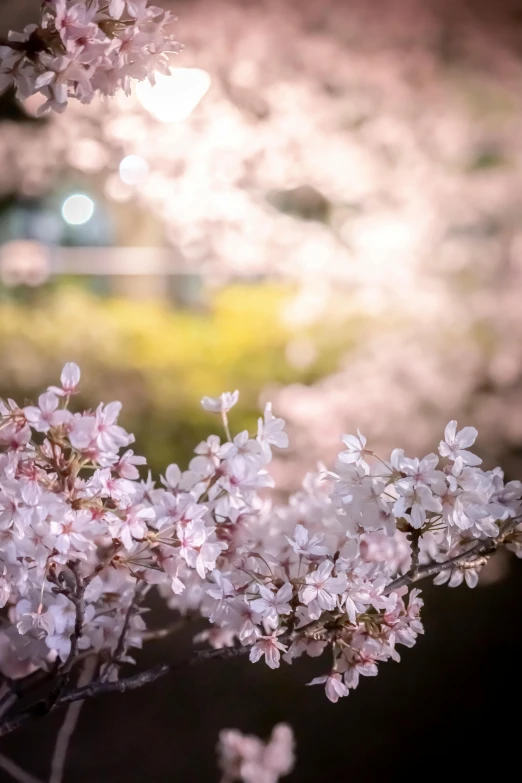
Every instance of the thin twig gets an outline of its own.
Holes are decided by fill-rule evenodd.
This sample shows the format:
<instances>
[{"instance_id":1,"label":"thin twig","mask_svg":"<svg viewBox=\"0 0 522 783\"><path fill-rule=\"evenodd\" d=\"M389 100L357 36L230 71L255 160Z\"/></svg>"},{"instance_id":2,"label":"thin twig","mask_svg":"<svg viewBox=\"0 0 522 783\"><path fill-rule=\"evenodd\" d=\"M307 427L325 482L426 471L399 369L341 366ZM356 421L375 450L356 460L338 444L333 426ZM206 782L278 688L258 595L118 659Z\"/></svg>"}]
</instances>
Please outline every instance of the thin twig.
<instances>
[{"instance_id":1,"label":"thin twig","mask_svg":"<svg viewBox=\"0 0 522 783\"><path fill-rule=\"evenodd\" d=\"M124 620L121 632L111 661L107 666L102 679L104 681L111 679L111 676L123 662L123 658L125 654L127 646L127 638L130 625L132 618L138 610L139 604L147 584L143 582L136 585L133 597L125 614Z\"/></svg>"},{"instance_id":2,"label":"thin twig","mask_svg":"<svg viewBox=\"0 0 522 783\"><path fill-rule=\"evenodd\" d=\"M421 580L435 575L450 568L458 568L461 564L468 569L471 561L476 561L477 568L481 563L480 558L491 554L504 542L507 537L521 522L520 517L507 521L498 536L489 538L478 542L464 552L443 562L434 562L417 568L414 574L411 568L408 573L392 581L384 590L384 594L388 594L404 586L408 586Z\"/></svg>"},{"instance_id":3,"label":"thin twig","mask_svg":"<svg viewBox=\"0 0 522 783\"><path fill-rule=\"evenodd\" d=\"M17 701L18 697L16 693L12 692L8 692L2 699L0 703L0 719L4 715L9 712L9 711Z\"/></svg>"},{"instance_id":4,"label":"thin twig","mask_svg":"<svg viewBox=\"0 0 522 783\"><path fill-rule=\"evenodd\" d=\"M210 660L219 659L228 659L241 657L250 651L251 645L241 645L243 646L228 647L216 649L212 648L194 652L194 656L174 665L158 665L142 672L129 677L109 682L96 681L82 688L76 688L63 694L57 701L56 706L87 698L94 697L111 692L124 692L137 689L158 679L169 673Z\"/></svg>"},{"instance_id":5,"label":"thin twig","mask_svg":"<svg viewBox=\"0 0 522 783\"><path fill-rule=\"evenodd\" d=\"M51 771L49 783L61 783L62 781L69 744L77 724L84 701L77 701L69 705L66 712L65 718L58 734L51 764ZM77 685L80 688L87 686L91 681L94 675L97 664L97 660L96 656L90 656L85 662L83 669L79 677Z\"/></svg>"},{"instance_id":6,"label":"thin twig","mask_svg":"<svg viewBox=\"0 0 522 783\"><path fill-rule=\"evenodd\" d=\"M146 587L146 583L136 584L134 596L126 613L122 629L118 643L113 656L114 662L117 664L121 663L121 659L126 650L127 636L132 618L137 611L144 592Z\"/></svg>"},{"instance_id":7,"label":"thin twig","mask_svg":"<svg viewBox=\"0 0 522 783\"><path fill-rule=\"evenodd\" d=\"M0 754L0 768L2 769L16 781L19 783L42 783L42 781L21 768L14 762L10 759L2 754Z\"/></svg>"},{"instance_id":8,"label":"thin twig","mask_svg":"<svg viewBox=\"0 0 522 783\"><path fill-rule=\"evenodd\" d=\"M166 665L157 665L157 666L126 678L107 682L97 681L81 688L77 688L64 693L57 702L57 706L74 702L88 698L96 697L108 693L117 692L122 693L140 688L162 677L171 671L172 666Z\"/></svg>"},{"instance_id":9,"label":"thin twig","mask_svg":"<svg viewBox=\"0 0 522 783\"><path fill-rule=\"evenodd\" d=\"M144 642L164 639L169 636L174 634L188 626L190 622L190 618L182 618L165 627L154 630L147 631L142 634L142 639Z\"/></svg>"},{"instance_id":10,"label":"thin twig","mask_svg":"<svg viewBox=\"0 0 522 783\"><path fill-rule=\"evenodd\" d=\"M4 685L0 690L0 717L7 713L18 699L18 689L16 683L16 681L3 674L0 674L0 679Z\"/></svg>"},{"instance_id":11,"label":"thin twig","mask_svg":"<svg viewBox=\"0 0 522 783\"><path fill-rule=\"evenodd\" d=\"M73 632L71 635L71 648L68 656L62 668L62 673L65 674L69 672L74 664L78 653L78 649L79 641L83 633L83 629L85 612L85 601L84 597L85 591L85 585L80 570L79 562L69 564L69 566L75 578L75 587L73 591L69 593L68 598L75 604L75 623Z\"/></svg>"},{"instance_id":12,"label":"thin twig","mask_svg":"<svg viewBox=\"0 0 522 783\"><path fill-rule=\"evenodd\" d=\"M25 42L12 41L3 37L0 37L0 46L7 47L17 51L25 51L26 47Z\"/></svg>"},{"instance_id":13,"label":"thin twig","mask_svg":"<svg viewBox=\"0 0 522 783\"><path fill-rule=\"evenodd\" d=\"M418 572L419 566L420 544L421 531L413 529L410 532L409 538L411 539L411 561L410 572L413 578L415 578Z\"/></svg>"},{"instance_id":14,"label":"thin twig","mask_svg":"<svg viewBox=\"0 0 522 783\"><path fill-rule=\"evenodd\" d=\"M98 680L85 686L64 690L55 697L39 701L23 712L0 723L0 738L16 730L32 719L46 715L57 707L74 702L114 692L122 693L140 688L162 677L171 672L206 661L216 659L227 659L243 656L251 650L250 645L217 649L209 649L196 652L193 657L174 665L159 665L129 677L113 681L104 681Z\"/></svg>"},{"instance_id":15,"label":"thin twig","mask_svg":"<svg viewBox=\"0 0 522 783\"><path fill-rule=\"evenodd\" d=\"M488 556L481 556L471 561L459 561L458 568L462 570L466 570L475 569L486 565L488 561Z\"/></svg>"}]
</instances>

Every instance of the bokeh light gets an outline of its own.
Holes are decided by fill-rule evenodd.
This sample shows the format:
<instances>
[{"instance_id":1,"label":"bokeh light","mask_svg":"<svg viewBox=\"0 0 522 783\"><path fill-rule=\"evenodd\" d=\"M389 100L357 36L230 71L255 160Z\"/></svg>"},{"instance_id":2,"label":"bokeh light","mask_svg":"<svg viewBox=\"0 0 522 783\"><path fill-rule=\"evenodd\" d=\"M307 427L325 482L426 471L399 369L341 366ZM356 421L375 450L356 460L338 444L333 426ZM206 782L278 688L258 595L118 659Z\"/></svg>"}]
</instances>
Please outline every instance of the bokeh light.
<instances>
[{"instance_id":1,"label":"bokeh light","mask_svg":"<svg viewBox=\"0 0 522 783\"><path fill-rule=\"evenodd\" d=\"M149 172L149 166L147 162L143 157L136 155L127 155L121 162L119 166L119 174L122 181L123 182L130 185L136 185L145 181Z\"/></svg>"},{"instance_id":2,"label":"bokeh light","mask_svg":"<svg viewBox=\"0 0 522 783\"><path fill-rule=\"evenodd\" d=\"M147 81L137 84L136 93L141 104L154 118L164 123L172 123L179 122L187 118L200 102L211 86L211 77L207 72L199 68L177 68L172 70L171 75L155 74L156 85L152 85Z\"/></svg>"},{"instance_id":3,"label":"bokeh light","mask_svg":"<svg viewBox=\"0 0 522 783\"><path fill-rule=\"evenodd\" d=\"M72 226L82 225L88 222L93 216L95 206L93 200L85 194L73 194L66 198L62 206L62 216L66 223Z\"/></svg>"}]
</instances>

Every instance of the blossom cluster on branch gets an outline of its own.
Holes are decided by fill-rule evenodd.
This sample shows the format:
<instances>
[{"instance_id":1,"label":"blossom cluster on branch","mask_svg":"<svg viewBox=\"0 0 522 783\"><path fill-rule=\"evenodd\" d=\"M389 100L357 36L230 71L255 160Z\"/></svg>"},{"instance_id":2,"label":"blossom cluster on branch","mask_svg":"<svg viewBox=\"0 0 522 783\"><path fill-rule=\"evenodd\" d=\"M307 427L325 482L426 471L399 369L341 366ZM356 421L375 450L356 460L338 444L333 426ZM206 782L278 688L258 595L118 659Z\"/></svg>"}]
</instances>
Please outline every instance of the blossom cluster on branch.
<instances>
[{"instance_id":1,"label":"blossom cluster on branch","mask_svg":"<svg viewBox=\"0 0 522 783\"><path fill-rule=\"evenodd\" d=\"M79 366L70 362L63 369L60 386L50 386L33 405L21 407L12 399L0 405L0 596L5 615L0 637L0 670L8 679L26 678L38 669L64 678L85 655L97 654L100 668L92 692L99 686L120 689L119 669L147 636L143 605L150 590L156 587L172 608L185 615L208 617L209 629L198 636L219 653L248 651L251 662L262 660L273 669L302 655L319 656L329 649L324 675L309 684L324 684L328 698L335 702L358 684L360 676L375 676L379 661L398 658L397 645L412 646L422 631L420 590L409 587L423 576L436 576L436 582L476 584L481 567L500 543L520 552L522 483L504 482L501 470L483 471L478 457L469 450L478 434L471 426L458 431L455 421L448 424L437 453L411 460L398 448L386 460L372 451L361 433L343 436L344 446L332 471L321 470L306 477L302 490L283 503L271 502L264 490L274 485L267 469L274 449L289 445L283 422L267 404L255 434L230 432L229 413L238 400L238 391L202 400L203 409L221 416L226 439L213 435L198 445L186 471L169 464L159 483L139 480L138 466L146 462L129 448L134 438L117 423L121 406L117 401L79 413L69 409L80 380ZM163 675L168 666L144 680Z\"/></svg>"},{"instance_id":2,"label":"blossom cluster on branch","mask_svg":"<svg viewBox=\"0 0 522 783\"><path fill-rule=\"evenodd\" d=\"M167 53L178 51L179 47L167 28L172 18L170 14L155 6L148 6L148 0L85 0L81 2L66 0L43 0L40 25L28 25L22 33L10 32L8 39L0 42L0 90L13 84L21 101L40 91L46 99L39 110L39 115L51 109L60 112L64 110L70 97L75 97L83 103L90 103L96 94L111 96L121 89L129 95L132 80L141 81L148 78L154 84L154 72L169 74Z\"/></svg>"}]
</instances>

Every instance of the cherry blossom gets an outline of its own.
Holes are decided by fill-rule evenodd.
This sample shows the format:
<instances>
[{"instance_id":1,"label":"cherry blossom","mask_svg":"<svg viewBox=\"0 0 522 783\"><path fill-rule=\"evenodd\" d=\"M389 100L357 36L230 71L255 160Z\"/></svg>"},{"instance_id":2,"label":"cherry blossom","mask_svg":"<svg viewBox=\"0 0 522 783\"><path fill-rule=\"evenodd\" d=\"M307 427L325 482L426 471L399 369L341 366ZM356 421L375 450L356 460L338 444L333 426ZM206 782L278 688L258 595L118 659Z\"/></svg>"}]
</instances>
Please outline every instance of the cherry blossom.
<instances>
[{"instance_id":1,"label":"cherry blossom","mask_svg":"<svg viewBox=\"0 0 522 783\"><path fill-rule=\"evenodd\" d=\"M285 424L284 419L273 416L271 403L267 403L265 407L264 417L258 419L258 429L257 438L269 462L272 456L270 447L275 446L278 448L287 448L289 444L288 434L284 431Z\"/></svg>"},{"instance_id":2,"label":"cherry blossom","mask_svg":"<svg viewBox=\"0 0 522 783\"><path fill-rule=\"evenodd\" d=\"M291 614L291 605L287 602L291 599L293 592L292 585L287 582L276 592L266 585L260 585L259 589L261 597L252 601L251 606L252 610L261 615L264 619L277 627L279 616Z\"/></svg>"},{"instance_id":3,"label":"cherry blossom","mask_svg":"<svg viewBox=\"0 0 522 783\"><path fill-rule=\"evenodd\" d=\"M235 390L234 392L224 392L218 397L213 397L205 396L201 401L201 405L206 411L226 414L237 404L239 397L239 391Z\"/></svg>"},{"instance_id":4,"label":"cherry blossom","mask_svg":"<svg viewBox=\"0 0 522 783\"><path fill-rule=\"evenodd\" d=\"M349 463L360 463L366 453L365 447L367 442L365 437L358 431L357 436L351 435L344 435L342 439L347 448L339 454L339 459L344 462Z\"/></svg>"},{"instance_id":5,"label":"cherry blossom","mask_svg":"<svg viewBox=\"0 0 522 783\"><path fill-rule=\"evenodd\" d=\"M69 97L73 97L84 103L91 103L96 93L113 96L120 88L129 94L131 80L148 80L154 84L154 71L169 73L167 52L177 52L179 48L168 29L172 19L170 14L155 6L148 6L147 0L112 0L108 5L99 0L84 2L69 0L47 0L42 5L40 24L27 26L21 34L12 32L0 48L0 89L14 84L19 98L24 99L39 91L46 99L40 108L39 114L51 110L62 112L66 108ZM77 380L66 393L73 393ZM62 389L67 389L62 379Z\"/></svg>"},{"instance_id":6,"label":"cherry blossom","mask_svg":"<svg viewBox=\"0 0 522 783\"><path fill-rule=\"evenodd\" d=\"M295 526L294 535L293 539L286 536L288 542L296 554L300 554L305 555L311 558L315 555L319 557L326 554L329 549L325 546L320 546L324 536L320 534L316 534L309 536L308 530L303 525L299 524Z\"/></svg>"},{"instance_id":7,"label":"cherry blossom","mask_svg":"<svg viewBox=\"0 0 522 783\"><path fill-rule=\"evenodd\" d=\"M215 434L198 444L186 470L169 464L160 482L138 479L144 459L127 448L134 438L119 425L120 402L101 403L94 412L68 409L80 379L80 369L70 363L63 369L61 384L41 394L38 405L21 407L13 400L0 403L0 600L8 619L0 649L0 671L9 670L15 660L37 669L68 669L84 651L103 654L102 678L117 677L121 662L131 662L130 649L140 647L147 632L145 599L156 590L178 614L204 617L209 624L195 639L219 650L247 650L251 662L263 660L270 669L304 655L319 656L329 649L330 662L326 673L309 683L324 686L328 700L336 701L358 686L361 676L374 676L383 661L400 659L398 646L413 646L423 630L419 590L410 587L423 575L434 575L436 584L475 586L491 552L502 543L522 555L522 482L505 483L501 469L484 471L469 449L477 433L470 427L457 433L454 421L447 428L439 453L412 459L396 448L387 457L367 447L365 435L347 436L333 472L323 468L306 476L301 489L283 502L275 502L265 491L275 484L267 470L273 449L286 447L284 424L267 405L256 432L229 433L228 414L239 394L225 393L205 406L223 417L229 438L224 444Z\"/></svg>"},{"instance_id":8,"label":"cherry blossom","mask_svg":"<svg viewBox=\"0 0 522 783\"><path fill-rule=\"evenodd\" d=\"M454 461L459 461L460 464L467 465L478 465L482 462L478 457L467 450L475 441L478 434L477 430L473 427L465 427L457 433L457 423L454 419L447 426L444 433L444 440L440 442L439 449L440 455Z\"/></svg>"},{"instance_id":9,"label":"cherry blossom","mask_svg":"<svg viewBox=\"0 0 522 783\"><path fill-rule=\"evenodd\" d=\"M336 703L340 698L348 695L349 691L348 687L343 682L342 675L334 671L328 675L324 675L313 679L308 685L323 684L325 685L326 696L331 702Z\"/></svg>"},{"instance_id":10,"label":"cherry blossom","mask_svg":"<svg viewBox=\"0 0 522 783\"><path fill-rule=\"evenodd\" d=\"M38 407L34 406L28 406L24 408L24 414L28 422L38 432L47 432L53 423L58 423L55 415L58 404L58 399L55 393L49 391L39 396Z\"/></svg>"},{"instance_id":11,"label":"cherry blossom","mask_svg":"<svg viewBox=\"0 0 522 783\"><path fill-rule=\"evenodd\" d=\"M294 763L294 740L291 728L284 724L278 724L273 730L269 741L265 743L255 736L242 734L236 730L224 730L220 732L218 748L219 764L223 774L221 783L230 783L234 781L242 781L246 783L277 783L281 776L285 776L292 770Z\"/></svg>"},{"instance_id":12,"label":"cherry blossom","mask_svg":"<svg viewBox=\"0 0 522 783\"><path fill-rule=\"evenodd\" d=\"M341 580L330 577L335 564L330 561L326 560L314 571L306 576L305 581L307 586L302 589L300 596L303 603L308 606L311 602L316 602L320 609L325 610L329 610L333 609L336 603L336 596L343 591L344 586Z\"/></svg>"},{"instance_id":13,"label":"cherry blossom","mask_svg":"<svg viewBox=\"0 0 522 783\"><path fill-rule=\"evenodd\" d=\"M278 668L280 664L281 651L286 652L287 646L278 641L277 636L282 632L275 632L270 635L260 636L251 648L250 657L251 662L257 662L263 655L268 668Z\"/></svg>"},{"instance_id":14,"label":"cherry blossom","mask_svg":"<svg viewBox=\"0 0 522 783\"><path fill-rule=\"evenodd\" d=\"M427 511L438 512L442 511L442 505L440 499L435 496L428 487L421 485L404 489L404 485L397 484L398 491L402 491L401 496L394 505L394 514L398 517L408 518L414 528L418 529L425 523Z\"/></svg>"}]
</instances>

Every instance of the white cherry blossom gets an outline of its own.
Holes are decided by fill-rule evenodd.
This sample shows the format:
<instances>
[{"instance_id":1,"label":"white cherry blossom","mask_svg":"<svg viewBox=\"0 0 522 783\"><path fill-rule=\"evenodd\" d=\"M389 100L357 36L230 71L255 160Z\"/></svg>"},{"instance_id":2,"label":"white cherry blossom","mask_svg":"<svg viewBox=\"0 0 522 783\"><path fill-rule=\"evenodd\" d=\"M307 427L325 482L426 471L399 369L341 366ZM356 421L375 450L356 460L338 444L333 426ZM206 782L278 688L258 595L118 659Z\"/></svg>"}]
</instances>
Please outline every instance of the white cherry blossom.
<instances>
[{"instance_id":1,"label":"white cherry blossom","mask_svg":"<svg viewBox=\"0 0 522 783\"><path fill-rule=\"evenodd\" d=\"M465 427L457 433L457 423L454 419L446 426L444 434L444 440L439 443L439 452L442 456L454 461L459 461L459 464L475 466L481 464L482 460L468 450L468 447L473 445L478 434L477 430L473 427Z\"/></svg>"},{"instance_id":2,"label":"white cherry blossom","mask_svg":"<svg viewBox=\"0 0 522 783\"><path fill-rule=\"evenodd\" d=\"M334 565L332 561L326 560L318 566L318 568L307 575L305 579L306 585L300 592L300 597L305 606L315 601L322 610L330 610L335 607L338 595L343 592L344 586L343 580L339 578L333 578L331 575Z\"/></svg>"},{"instance_id":3,"label":"white cherry blossom","mask_svg":"<svg viewBox=\"0 0 522 783\"><path fill-rule=\"evenodd\" d=\"M327 698L333 703L337 703L338 699L348 695L349 691L348 687L343 683L342 675L337 672L331 672L330 674L317 677L308 683L308 685L324 684Z\"/></svg>"},{"instance_id":4,"label":"white cherry blossom","mask_svg":"<svg viewBox=\"0 0 522 783\"><path fill-rule=\"evenodd\" d=\"M270 635L260 636L250 649L250 662L257 662L263 655L268 668L279 668L280 662L281 652L285 652L287 648L284 644L278 641L277 637L281 632L281 630Z\"/></svg>"},{"instance_id":5,"label":"white cherry blossom","mask_svg":"<svg viewBox=\"0 0 522 783\"><path fill-rule=\"evenodd\" d=\"M68 410L80 379L80 369L69 363L62 373L61 386L50 387L35 406L20 407L12 400L0 404L0 604L6 607L8 648L0 644L0 669L16 664L44 669L52 659L59 669L75 651L94 650L108 661L123 642L122 660L131 662L129 649L143 644L147 616L135 601L155 590L177 613L205 618L210 626L197 638L215 647L246 645L252 662L263 660L272 669L301 655L318 656L328 649L333 661L327 673L312 682L324 685L328 699L336 701L358 685L361 676L375 676L382 661L399 659L398 645L412 646L422 632L420 593L400 578L416 559L419 572L426 566L439 572L434 582L475 586L487 556L468 564L469 548L503 535L506 545L522 556L522 483L505 483L501 470L484 471L465 453L476 434L448 424L439 457L408 458L400 449L382 457L368 448L362 435L349 436L333 473L320 467L287 502L276 502L258 492L274 484L266 468L273 448L286 447L282 421L275 419L268 406L255 434L229 432L227 414L238 395L223 394L211 404L226 422L227 443L212 435L197 446L187 471L171 463L158 485L152 477L140 482L137 467L145 461L127 448L134 438L118 424L121 406L117 401L99 405L95 412ZM81 15L66 24L89 24Z\"/></svg>"},{"instance_id":6,"label":"white cherry blossom","mask_svg":"<svg viewBox=\"0 0 522 783\"><path fill-rule=\"evenodd\" d=\"M239 397L239 391L235 390L234 392L224 392L218 397L212 397L206 396L202 398L201 403L203 409L210 412L226 414L237 404Z\"/></svg>"},{"instance_id":7,"label":"white cherry blossom","mask_svg":"<svg viewBox=\"0 0 522 783\"><path fill-rule=\"evenodd\" d=\"M351 435L345 435L341 438L347 449L339 453L339 459L343 462L350 463L359 463L364 461L364 457L367 453L366 448L367 439L358 429L357 436Z\"/></svg>"},{"instance_id":8,"label":"white cherry blossom","mask_svg":"<svg viewBox=\"0 0 522 783\"><path fill-rule=\"evenodd\" d=\"M291 607L289 603L292 597L293 591L292 585L288 582L284 582L286 583L276 591L270 586L260 585L259 589L260 593L260 597L251 601L251 607L253 611L261 615L264 619L277 626L280 615L287 615L291 613Z\"/></svg>"}]
</instances>

